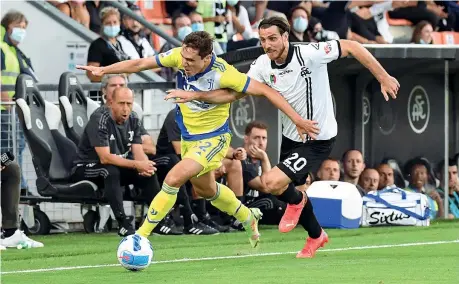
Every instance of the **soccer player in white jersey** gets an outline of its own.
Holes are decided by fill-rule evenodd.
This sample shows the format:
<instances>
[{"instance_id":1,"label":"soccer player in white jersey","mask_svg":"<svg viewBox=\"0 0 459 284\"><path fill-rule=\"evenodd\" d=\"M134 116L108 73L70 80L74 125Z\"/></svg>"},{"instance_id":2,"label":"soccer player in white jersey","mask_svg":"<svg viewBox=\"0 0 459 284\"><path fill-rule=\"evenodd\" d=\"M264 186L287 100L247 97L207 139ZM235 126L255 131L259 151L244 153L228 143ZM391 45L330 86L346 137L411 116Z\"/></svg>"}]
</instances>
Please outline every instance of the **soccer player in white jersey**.
<instances>
[{"instance_id":1,"label":"soccer player in white jersey","mask_svg":"<svg viewBox=\"0 0 459 284\"><path fill-rule=\"evenodd\" d=\"M262 175L261 179L272 194L277 195L279 199L288 203L286 211L279 225L279 230L284 233L292 230L299 222L308 232L309 236L303 249L297 254L297 258L308 258L313 257L316 251L328 242L328 237L317 221L314 215L312 205L307 196L294 187L304 185L309 172L316 172L322 163L331 153L337 132L337 124L334 113L327 68L327 63L350 54L371 71L381 85L381 91L387 101L390 96L395 99L399 88L399 83L395 78L391 77L373 56L363 46L356 42L347 40L336 40L325 42L294 45L288 42L288 35L291 27L283 18L273 17L262 21L259 26L260 40L265 53L252 63L250 70L248 74L251 78L264 83L277 90L304 119L313 121L317 126L317 131L307 133L306 142L298 138L295 125L286 117L282 114L283 135L281 148L280 163L270 171ZM225 90L206 92L186 92L174 90L165 98L175 98L178 103L196 99L213 103L225 103L239 99L242 95Z\"/></svg>"}]
</instances>

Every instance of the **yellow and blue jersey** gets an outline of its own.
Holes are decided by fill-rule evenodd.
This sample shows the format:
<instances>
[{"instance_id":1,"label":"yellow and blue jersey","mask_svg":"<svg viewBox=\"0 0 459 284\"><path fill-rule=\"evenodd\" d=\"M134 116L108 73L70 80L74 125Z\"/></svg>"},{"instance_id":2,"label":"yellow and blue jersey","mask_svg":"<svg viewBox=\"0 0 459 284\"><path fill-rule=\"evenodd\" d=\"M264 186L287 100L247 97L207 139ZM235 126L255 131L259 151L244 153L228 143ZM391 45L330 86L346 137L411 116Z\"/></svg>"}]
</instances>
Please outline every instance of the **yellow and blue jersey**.
<instances>
[{"instance_id":1,"label":"yellow and blue jersey","mask_svg":"<svg viewBox=\"0 0 459 284\"><path fill-rule=\"evenodd\" d=\"M187 77L182 64L181 47L177 47L167 52L156 55L156 62L161 67L173 67L178 69L177 76L177 88L189 91L208 91L220 89L231 89L237 92L246 92L250 82L250 77L238 71L232 66L222 59L213 54L210 64L204 71L193 76ZM230 133L229 120L229 114L230 104L211 104L195 100L187 103L177 105L176 114L176 121L181 131L182 139L186 141L193 141L205 139L228 133Z\"/></svg>"}]
</instances>

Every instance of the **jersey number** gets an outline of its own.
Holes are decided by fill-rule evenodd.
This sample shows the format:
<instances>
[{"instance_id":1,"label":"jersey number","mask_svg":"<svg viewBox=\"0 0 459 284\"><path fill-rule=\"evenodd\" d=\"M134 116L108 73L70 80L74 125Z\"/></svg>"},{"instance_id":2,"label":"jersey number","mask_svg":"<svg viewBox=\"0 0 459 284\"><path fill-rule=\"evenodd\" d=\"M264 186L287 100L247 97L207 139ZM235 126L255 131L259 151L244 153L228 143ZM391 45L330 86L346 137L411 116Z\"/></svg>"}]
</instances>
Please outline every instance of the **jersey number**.
<instances>
[{"instance_id":1,"label":"jersey number","mask_svg":"<svg viewBox=\"0 0 459 284\"><path fill-rule=\"evenodd\" d=\"M212 146L211 142L205 142L205 144L203 145L198 146L201 151L204 151L211 146Z\"/></svg>"},{"instance_id":2,"label":"jersey number","mask_svg":"<svg viewBox=\"0 0 459 284\"><path fill-rule=\"evenodd\" d=\"M287 158L284 162L284 163L286 166L290 166L292 164L293 160L297 160L293 163L293 168L295 171L299 171L303 169L307 164L307 160L304 158L303 157L299 158L299 154L297 153L293 153L291 157Z\"/></svg>"}]
</instances>

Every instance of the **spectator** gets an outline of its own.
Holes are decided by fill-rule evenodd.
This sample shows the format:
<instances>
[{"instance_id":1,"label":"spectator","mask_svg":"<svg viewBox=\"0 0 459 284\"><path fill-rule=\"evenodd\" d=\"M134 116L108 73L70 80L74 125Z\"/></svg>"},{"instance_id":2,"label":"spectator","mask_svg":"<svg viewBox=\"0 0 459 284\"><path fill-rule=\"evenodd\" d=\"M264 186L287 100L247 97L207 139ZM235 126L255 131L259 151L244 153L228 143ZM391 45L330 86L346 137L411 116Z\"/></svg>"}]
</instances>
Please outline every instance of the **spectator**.
<instances>
[{"instance_id":1,"label":"spectator","mask_svg":"<svg viewBox=\"0 0 459 284\"><path fill-rule=\"evenodd\" d=\"M192 210L188 190L192 188L191 183L187 183L179 188L177 199L177 203L181 205L180 210L183 216L184 224L184 233L189 234L213 235L219 232L224 232L228 230L228 227L221 226L213 221L207 212L206 205L206 200L201 198L197 198L193 200L195 211ZM181 135L180 130L175 120L177 110L174 107L168 114L160 131L157 142L157 154L154 158L155 163L157 164L159 180L162 184L167 174L181 159ZM172 232L160 228L165 226L172 228L176 227L175 223L172 218L164 218L154 230L155 233L169 234Z\"/></svg>"},{"instance_id":2,"label":"spectator","mask_svg":"<svg viewBox=\"0 0 459 284\"><path fill-rule=\"evenodd\" d=\"M204 31L204 24L202 16L197 12L191 12L189 16L191 23L192 32L200 31ZM213 50L216 55L220 55L224 53L220 45L215 40L213 43Z\"/></svg>"},{"instance_id":3,"label":"spectator","mask_svg":"<svg viewBox=\"0 0 459 284\"><path fill-rule=\"evenodd\" d=\"M254 37L247 10L241 3L241 2L237 0L235 1L227 1L227 14L228 22L227 26L228 46L227 51L235 50L248 47L258 45L256 44L260 41ZM237 40L235 35L239 33L242 37L242 40Z\"/></svg>"},{"instance_id":4,"label":"spectator","mask_svg":"<svg viewBox=\"0 0 459 284\"><path fill-rule=\"evenodd\" d=\"M453 159L449 159L448 164L448 182L449 196L448 200L449 206L449 213L448 217L452 219L453 218L459 218L459 186L458 167ZM439 165L440 187L436 189L439 193L441 198L445 198L444 170L444 160Z\"/></svg>"},{"instance_id":5,"label":"spectator","mask_svg":"<svg viewBox=\"0 0 459 284\"><path fill-rule=\"evenodd\" d=\"M18 209L19 205L19 198L21 177L21 172L19 166L16 162L11 162L10 164L0 167L1 183L1 198L2 232L2 237L0 240L0 250L4 250L7 247L12 247L16 248L19 244L26 243L29 247L34 248L43 247L44 245L27 237L23 232L18 229L19 219L19 213Z\"/></svg>"},{"instance_id":6,"label":"spectator","mask_svg":"<svg viewBox=\"0 0 459 284\"><path fill-rule=\"evenodd\" d=\"M130 59L137 59L142 58L151 57L155 55L155 51L151 45L145 37L142 31L143 27L139 22L133 19L126 15L123 15L123 25L125 28L122 33L117 39L121 45L122 50L128 55ZM132 6L131 10L138 15L142 16L141 9L137 6Z\"/></svg>"},{"instance_id":7,"label":"spectator","mask_svg":"<svg viewBox=\"0 0 459 284\"><path fill-rule=\"evenodd\" d=\"M342 161L344 168L344 181L352 184L356 186L362 196L366 194L365 193L362 188L358 184L359 178L365 167L365 165L361 151L355 150L349 150L344 153Z\"/></svg>"},{"instance_id":8,"label":"spectator","mask_svg":"<svg viewBox=\"0 0 459 284\"><path fill-rule=\"evenodd\" d=\"M308 26L308 15L307 11L304 7L300 6L295 6L289 14L289 23L292 28L289 35L289 42L309 42L310 40L309 36L306 30Z\"/></svg>"},{"instance_id":9,"label":"spectator","mask_svg":"<svg viewBox=\"0 0 459 284\"><path fill-rule=\"evenodd\" d=\"M310 42L322 42L332 40L339 40L339 37L337 33L333 31L330 31L324 30L320 20L312 16L309 20L307 30L306 29L309 39Z\"/></svg>"},{"instance_id":10,"label":"spectator","mask_svg":"<svg viewBox=\"0 0 459 284\"><path fill-rule=\"evenodd\" d=\"M105 7L111 6L110 1L107 1L95 0L93 1L86 1L86 8L89 14L90 18L89 29L94 32L98 34L101 32L102 25L100 13Z\"/></svg>"},{"instance_id":11,"label":"spectator","mask_svg":"<svg viewBox=\"0 0 459 284\"><path fill-rule=\"evenodd\" d=\"M432 25L427 21L420 21L416 26L413 32L411 43L420 44L433 44L433 39L432 35L433 29Z\"/></svg>"},{"instance_id":12,"label":"spectator","mask_svg":"<svg viewBox=\"0 0 459 284\"><path fill-rule=\"evenodd\" d=\"M406 189L408 191L425 194L429 200L430 214L430 219L441 218L444 213L444 207L442 199L437 191L433 189L433 191L427 183L429 176L428 169L428 165L423 160L418 160L413 162L409 171L410 174L409 185Z\"/></svg>"},{"instance_id":13,"label":"spectator","mask_svg":"<svg viewBox=\"0 0 459 284\"><path fill-rule=\"evenodd\" d=\"M321 166L318 171L317 174L318 179L322 181L339 181L340 179L340 165L338 160L332 158L328 158L328 159L322 162Z\"/></svg>"},{"instance_id":14,"label":"spectator","mask_svg":"<svg viewBox=\"0 0 459 284\"><path fill-rule=\"evenodd\" d=\"M356 40L362 43L378 43L383 44L387 43L384 39L379 32L377 25L371 14L369 8L364 6L369 3L357 1L352 1L351 3L357 3L351 11L350 15L351 23L351 31L356 34L360 36L360 38L356 38ZM364 7L360 7L361 4ZM363 41L360 39L362 37Z\"/></svg>"},{"instance_id":15,"label":"spectator","mask_svg":"<svg viewBox=\"0 0 459 284\"><path fill-rule=\"evenodd\" d=\"M447 14L443 12L443 9L437 7L431 4L434 1L409 1L406 7L397 8L389 12L390 18L397 19L405 19L411 22L415 25L422 21L428 21L432 27L436 28L440 19L439 14L443 18L447 18ZM429 5L426 4L429 2ZM432 10L436 10L435 12Z\"/></svg>"},{"instance_id":16,"label":"spectator","mask_svg":"<svg viewBox=\"0 0 459 284\"><path fill-rule=\"evenodd\" d=\"M91 27L90 26L90 16L85 4L85 0L69 0L69 1L59 4L56 7L62 12L87 28Z\"/></svg>"},{"instance_id":17,"label":"spectator","mask_svg":"<svg viewBox=\"0 0 459 284\"><path fill-rule=\"evenodd\" d=\"M227 23L226 20L226 9L224 0L216 0L214 1L199 1L196 11L202 15L204 22L204 28L206 32L213 36L215 40L222 48L223 52L227 52L227 46L228 40L226 28Z\"/></svg>"},{"instance_id":18,"label":"spectator","mask_svg":"<svg viewBox=\"0 0 459 284\"><path fill-rule=\"evenodd\" d=\"M115 88L109 108L103 106L92 114L82 136L78 149L78 157L74 164L72 180L79 181L85 179L93 182L103 189L104 195L110 203L111 208L120 227L118 233L121 237L135 233L134 229L131 224L133 220L132 216L126 216L123 205L123 198L124 186L132 184L141 189L144 203L148 206L159 189L159 184L153 176L156 169L153 162L149 161L142 148L142 143L138 117L130 111L134 100L132 91L125 87ZM132 153L134 160L126 158Z\"/></svg>"},{"instance_id":19,"label":"spectator","mask_svg":"<svg viewBox=\"0 0 459 284\"><path fill-rule=\"evenodd\" d=\"M394 170L387 164L380 164L377 169L380 178L379 181L378 189L380 190L396 188L394 176Z\"/></svg>"},{"instance_id":20,"label":"spectator","mask_svg":"<svg viewBox=\"0 0 459 284\"><path fill-rule=\"evenodd\" d=\"M367 195L370 191L377 191L378 189L380 177L378 172L376 169L370 168L365 168L365 169L362 173L359 180L359 184L362 188Z\"/></svg>"},{"instance_id":21,"label":"spectator","mask_svg":"<svg viewBox=\"0 0 459 284\"><path fill-rule=\"evenodd\" d=\"M123 51L121 43L116 39L120 31L120 13L116 8L110 7L106 7L100 11L100 16L102 23L102 27L100 31L100 37L91 43L88 52L87 65L101 67L129 59L129 56ZM92 74L92 72L88 71L86 73L91 82L100 82L101 78ZM94 100L100 101L100 92L90 92L90 97Z\"/></svg>"},{"instance_id":22,"label":"spectator","mask_svg":"<svg viewBox=\"0 0 459 284\"><path fill-rule=\"evenodd\" d=\"M164 1L165 3L165 8L167 13L171 16L173 16L178 14L182 14L189 15L196 10L197 4L198 6L198 1L194 0L190 0L192 1Z\"/></svg>"},{"instance_id":23,"label":"spectator","mask_svg":"<svg viewBox=\"0 0 459 284\"><path fill-rule=\"evenodd\" d=\"M34 71L30 60L18 47L24 40L26 36L26 31L28 24L26 17L20 11L11 10L5 14L1 21L1 85L14 88L19 74L25 74L30 75L37 83L38 79ZM2 105L0 106L1 112L1 136L0 147L3 152L13 151L13 139L16 139L18 162L21 169L23 168L23 152L25 148L25 139L18 117L12 118L11 105L4 105L5 102L12 103L15 91L5 91L1 90L1 99ZM28 186L23 174L21 177L21 191L28 194ZM13 132L12 125L12 119L16 119L16 137L12 137Z\"/></svg>"}]
</instances>

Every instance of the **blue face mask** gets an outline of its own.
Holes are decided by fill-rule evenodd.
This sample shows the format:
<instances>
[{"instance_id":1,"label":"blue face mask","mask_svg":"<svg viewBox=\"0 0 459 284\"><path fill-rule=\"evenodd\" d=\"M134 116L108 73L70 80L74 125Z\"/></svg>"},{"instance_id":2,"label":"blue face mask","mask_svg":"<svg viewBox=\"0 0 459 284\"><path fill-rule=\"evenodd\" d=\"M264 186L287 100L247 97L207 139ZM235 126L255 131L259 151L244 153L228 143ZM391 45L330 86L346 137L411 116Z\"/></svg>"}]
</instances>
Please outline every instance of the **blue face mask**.
<instances>
[{"instance_id":1,"label":"blue face mask","mask_svg":"<svg viewBox=\"0 0 459 284\"><path fill-rule=\"evenodd\" d=\"M193 32L202 31L204 31L204 25L203 23L195 22L197 23L192 23L191 27Z\"/></svg>"},{"instance_id":2,"label":"blue face mask","mask_svg":"<svg viewBox=\"0 0 459 284\"><path fill-rule=\"evenodd\" d=\"M422 44L429 44L426 42L422 39L421 38L419 43Z\"/></svg>"},{"instance_id":3,"label":"blue face mask","mask_svg":"<svg viewBox=\"0 0 459 284\"><path fill-rule=\"evenodd\" d=\"M307 28L308 24L308 20L305 20L307 19L300 17L298 17L293 20L293 27L296 32L304 32Z\"/></svg>"},{"instance_id":4,"label":"blue face mask","mask_svg":"<svg viewBox=\"0 0 459 284\"><path fill-rule=\"evenodd\" d=\"M106 36L110 38L114 38L115 37L119 34L120 30L120 26L118 25L114 26L104 26L103 31Z\"/></svg>"},{"instance_id":5,"label":"blue face mask","mask_svg":"<svg viewBox=\"0 0 459 284\"><path fill-rule=\"evenodd\" d=\"M238 0L227 0L226 3L231 6L233 7L237 5L236 4L240 1Z\"/></svg>"},{"instance_id":6,"label":"blue face mask","mask_svg":"<svg viewBox=\"0 0 459 284\"><path fill-rule=\"evenodd\" d=\"M178 37L180 41L183 41L187 35L188 35L192 32L193 32L191 27L187 26L185 26L178 29Z\"/></svg>"},{"instance_id":7,"label":"blue face mask","mask_svg":"<svg viewBox=\"0 0 459 284\"><path fill-rule=\"evenodd\" d=\"M26 35L26 30L21 28L15 27L14 27L10 36L11 39L19 43L21 43L24 39Z\"/></svg>"}]
</instances>

